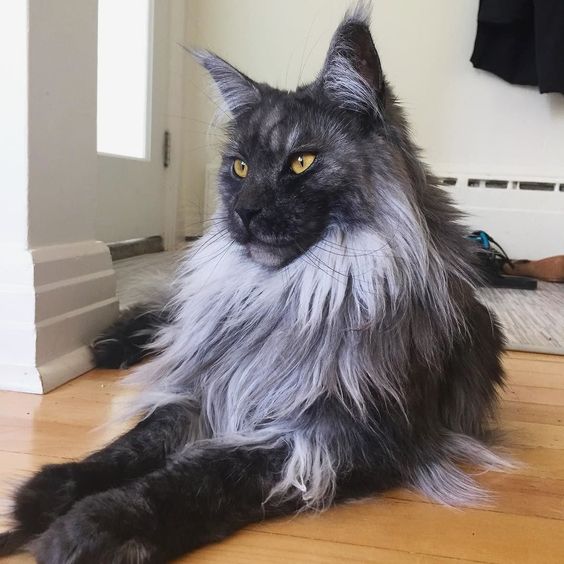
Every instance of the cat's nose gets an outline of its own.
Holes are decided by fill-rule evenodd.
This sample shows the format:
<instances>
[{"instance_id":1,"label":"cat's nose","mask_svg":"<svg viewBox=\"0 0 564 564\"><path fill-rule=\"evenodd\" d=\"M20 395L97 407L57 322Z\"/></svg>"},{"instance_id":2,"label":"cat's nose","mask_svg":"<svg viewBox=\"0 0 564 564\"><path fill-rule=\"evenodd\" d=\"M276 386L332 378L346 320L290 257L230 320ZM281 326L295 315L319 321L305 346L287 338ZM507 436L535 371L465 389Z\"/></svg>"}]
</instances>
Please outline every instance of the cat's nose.
<instances>
[{"instance_id":1,"label":"cat's nose","mask_svg":"<svg viewBox=\"0 0 564 564\"><path fill-rule=\"evenodd\" d=\"M235 207L235 211L242 221L245 226L248 230L252 219L262 211L261 208L251 208L253 209L241 207Z\"/></svg>"}]
</instances>

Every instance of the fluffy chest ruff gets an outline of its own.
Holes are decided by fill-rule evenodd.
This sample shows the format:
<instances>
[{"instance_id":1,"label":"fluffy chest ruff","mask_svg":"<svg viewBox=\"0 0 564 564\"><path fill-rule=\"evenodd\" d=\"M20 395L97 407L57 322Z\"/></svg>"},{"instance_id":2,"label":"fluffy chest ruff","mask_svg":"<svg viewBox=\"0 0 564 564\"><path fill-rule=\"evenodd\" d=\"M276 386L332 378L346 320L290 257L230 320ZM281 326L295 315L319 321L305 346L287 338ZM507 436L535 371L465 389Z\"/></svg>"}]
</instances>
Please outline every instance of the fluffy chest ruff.
<instances>
[{"instance_id":1,"label":"fluffy chest ruff","mask_svg":"<svg viewBox=\"0 0 564 564\"><path fill-rule=\"evenodd\" d=\"M161 331L154 345L160 353L131 377L147 387L134 409L147 413L169 402L189 405L194 416L187 434L186 448L200 441L252 447L289 443L291 454L272 495L300 496L308 506L323 506L332 501L337 474L346 464L373 463L371 456L388 457L386 464L397 466L398 481L408 479L441 501L473 499L478 491L448 458L501 462L475 440L432 425L436 415L443 359L453 340L467 330L447 280L445 263L431 250L423 254L417 243L396 249L374 231L364 231L348 237L336 230L284 269L271 270L255 263L219 229L213 230L192 249L179 273L175 292L175 321ZM422 470L415 467L435 441L438 451ZM445 498L438 483L448 479L454 484ZM414 381L413 363L426 367L424 373L415 371L420 381Z\"/></svg>"},{"instance_id":2,"label":"fluffy chest ruff","mask_svg":"<svg viewBox=\"0 0 564 564\"><path fill-rule=\"evenodd\" d=\"M160 397L193 402L198 406L199 417L197 438L233 436L251 433L266 426L276 426L277 432L293 430L302 415L320 399L333 398L361 417L376 390L386 400L402 403L402 382L398 372L406 352L398 326L391 332L385 325L402 316L413 299L410 293L416 290L403 280L397 262L405 258L392 253L390 246L376 233L365 232L349 238L334 232L284 269L271 270L256 264L246 255L245 250L222 236L220 231L213 231L192 250L179 274L174 323L161 331L154 347L163 351L155 361L140 370L135 378L148 379L153 393ZM388 358L390 351L381 344L387 333L396 341L395 359Z\"/></svg>"}]
</instances>

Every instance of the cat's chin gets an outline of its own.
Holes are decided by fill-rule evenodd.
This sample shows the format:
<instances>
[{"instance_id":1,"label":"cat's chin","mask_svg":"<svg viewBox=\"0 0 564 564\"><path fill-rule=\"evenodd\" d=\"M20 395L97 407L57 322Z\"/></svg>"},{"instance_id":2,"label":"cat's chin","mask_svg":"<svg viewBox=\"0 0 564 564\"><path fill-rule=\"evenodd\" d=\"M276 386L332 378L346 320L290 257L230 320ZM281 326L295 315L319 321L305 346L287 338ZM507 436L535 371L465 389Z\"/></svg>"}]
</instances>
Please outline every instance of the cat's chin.
<instances>
[{"instance_id":1,"label":"cat's chin","mask_svg":"<svg viewBox=\"0 0 564 564\"><path fill-rule=\"evenodd\" d=\"M253 261L263 266L271 268L280 268L291 262L296 256L294 246L273 246L257 242L251 242L246 245L247 252Z\"/></svg>"}]
</instances>

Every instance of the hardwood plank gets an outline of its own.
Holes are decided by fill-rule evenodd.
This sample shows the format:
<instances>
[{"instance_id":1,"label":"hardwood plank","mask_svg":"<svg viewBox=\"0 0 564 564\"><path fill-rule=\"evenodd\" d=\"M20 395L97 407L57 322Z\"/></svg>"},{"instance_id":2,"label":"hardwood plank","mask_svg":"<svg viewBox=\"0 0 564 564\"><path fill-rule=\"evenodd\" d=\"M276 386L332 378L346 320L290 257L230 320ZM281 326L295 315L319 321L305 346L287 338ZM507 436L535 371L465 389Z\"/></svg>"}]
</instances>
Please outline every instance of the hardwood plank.
<instances>
[{"instance_id":1,"label":"hardwood plank","mask_svg":"<svg viewBox=\"0 0 564 564\"><path fill-rule=\"evenodd\" d=\"M206 547L185 558L179 559L177 563L220 564L248 564L249 562L275 564L341 564L345 562L398 564L453 564L455 560L412 552L407 552L400 549L392 550L354 544L303 538L293 536L246 530L218 544ZM457 559L456 562L470 562Z\"/></svg>"},{"instance_id":2,"label":"hardwood plank","mask_svg":"<svg viewBox=\"0 0 564 564\"><path fill-rule=\"evenodd\" d=\"M512 455L522 464L511 474L489 473L477 475L476 479L495 496L492 506L478 509L453 510L436 505L416 494L403 489L390 492L380 499L340 507L318 516L303 516L253 526L219 544L205 548L178 562L278 563L395 562L442 564L457 562L561 562L564 549L564 357L508 352L504 359L510 384L500 405L499 415ZM96 429L120 410L128 393L120 385L125 371L93 371L44 397L0 392L0 500L18 483L43 464L77 458L107 442L126 427L122 425ZM33 562L32 558L24 555L2 560L7 563L22 564ZM0 501L0 513L6 508Z\"/></svg>"},{"instance_id":3,"label":"hardwood plank","mask_svg":"<svg viewBox=\"0 0 564 564\"><path fill-rule=\"evenodd\" d=\"M122 395L126 391L121 384L128 371L108 370L106 371L93 371L81 377L70 382L51 392L46 397L54 396L59 399L70 398L81 398L89 400L93 402L105 402L110 401L117 394Z\"/></svg>"},{"instance_id":4,"label":"hardwood plank","mask_svg":"<svg viewBox=\"0 0 564 564\"><path fill-rule=\"evenodd\" d=\"M63 385L46 395L24 394L13 392L0 392L0 400L5 408L21 409L22 412L36 410L44 404L51 404L55 402L66 402L70 405L77 400L84 400L91 404L96 403L105 405L114 401L117 396L122 402L126 400L126 391L120 384L126 373L125 371L111 371L92 371ZM93 408L100 409L100 405Z\"/></svg>"},{"instance_id":5,"label":"hardwood plank","mask_svg":"<svg viewBox=\"0 0 564 564\"><path fill-rule=\"evenodd\" d=\"M496 513L474 509L456 510L427 503L387 499L382 499L375 501L341 506L318 516L305 515L289 520L282 520L251 526L252 530L280 533L310 539L346 542L353 538L357 544L392 550L399 547L408 552L416 552L435 556L477 560L483 562L558 563L562 561L564 542L564 526L560 520Z\"/></svg>"},{"instance_id":6,"label":"hardwood plank","mask_svg":"<svg viewBox=\"0 0 564 564\"><path fill-rule=\"evenodd\" d=\"M564 389L564 377L559 374L553 374L537 371L514 369L512 369L508 372L510 385L533 386L547 388Z\"/></svg>"},{"instance_id":7,"label":"hardwood plank","mask_svg":"<svg viewBox=\"0 0 564 564\"><path fill-rule=\"evenodd\" d=\"M510 449L516 461L522 463L521 467L516 469L515 473L522 475L546 479L554 478L559 479L564 479L564 457L562 451L540 447L535 447L531 448L518 448Z\"/></svg>"},{"instance_id":8,"label":"hardwood plank","mask_svg":"<svg viewBox=\"0 0 564 564\"><path fill-rule=\"evenodd\" d=\"M0 415L0 451L20 453L32 453L45 456L52 456L72 459L80 457L87 453L100 448L116 436L117 432L114 427L107 427L97 428L85 425L70 425L64 422L52 421L26 421L19 419L10 419Z\"/></svg>"},{"instance_id":9,"label":"hardwood plank","mask_svg":"<svg viewBox=\"0 0 564 564\"><path fill-rule=\"evenodd\" d=\"M501 398L508 401L516 401L524 403L532 403L544 405L564 407L564 389L558 389L554 388L516 385L511 382L508 387L503 390L501 394Z\"/></svg>"},{"instance_id":10,"label":"hardwood plank","mask_svg":"<svg viewBox=\"0 0 564 564\"><path fill-rule=\"evenodd\" d=\"M564 520L564 479L538 478L515 473L508 473L488 472L476 477L477 481L491 497L488 505L480 509L484 511L517 515L543 517L554 519ZM415 501L423 503L433 503L420 494L403 489L398 489L385 494L385 498L408 501Z\"/></svg>"},{"instance_id":11,"label":"hardwood plank","mask_svg":"<svg viewBox=\"0 0 564 564\"><path fill-rule=\"evenodd\" d=\"M503 363L505 368L509 373L513 369L524 371L539 372L557 375L564 377L564 365L560 362L554 360L536 359L525 359L509 357L505 356Z\"/></svg>"},{"instance_id":12,"label":"hardwood plank","mask_svg":"<svg viewBox=\"0 0 564 564\"><path fill-rule=\"evenodd\" d=\"M533 361L552 362L561 364L563 356L556 354L536 353L521 351L506 350L504 354L504 357L514 360L521 360L527 362L532 360Z\"/></svg>"},{"instance_id":13,"label":"hardwood plank","mask_svg":"<svg viewBox=\"0 0 564 564\"><path fill-rule=\"evenodd\" d=\"M54 396L36 405L30 404L24 405L20 402L12 402L4 404L1 413L2 417L15 421L20 425L36 426L41 423L56 422L71 426L94 428L106 424L108 420L118 414L125 404L121 396L98 402L93 402L83 397L65 398Z\"/></svg>"},{"instance_id":14,"label":"hardwood plank","mask_svg":"<svg viewBox=\"0 0 564 564\"><path fill-rule=\"evenodd\" d=\"M518 421L536 423L542 423L560 426L564 425L564 408L560 406L546 405L539 406L538 404L513 401L503 401L500 406L498 413L502 421Z\"/></svg>"},{"instance_id":15,"label":"hardwood plank","mask_svg":"<svg viewBox=\"0 0 564 564\"><path fill-rule=\"evenodd\" d=\"M533 423L518 421L509 421L502 424L502 429L506 431L506 437L507 443L511 446L517 446L533 448L534 447L542 447L552 449L564 449L564 426L537 423Z\"/></svg>"},{"instance_id":16,"label":"hardwood plank","mask_svg":"<svg viewBox=\"0 0 564 564\"><path fill-rule=\"evenodd\" d=\"M564 480L546 477L537 478L524 474L508 474L491 472L481 478L480 483L486 487L492 496L492 506L486 510L516 515L543 517L564 520Z\"/></svg>"}]
</instances>

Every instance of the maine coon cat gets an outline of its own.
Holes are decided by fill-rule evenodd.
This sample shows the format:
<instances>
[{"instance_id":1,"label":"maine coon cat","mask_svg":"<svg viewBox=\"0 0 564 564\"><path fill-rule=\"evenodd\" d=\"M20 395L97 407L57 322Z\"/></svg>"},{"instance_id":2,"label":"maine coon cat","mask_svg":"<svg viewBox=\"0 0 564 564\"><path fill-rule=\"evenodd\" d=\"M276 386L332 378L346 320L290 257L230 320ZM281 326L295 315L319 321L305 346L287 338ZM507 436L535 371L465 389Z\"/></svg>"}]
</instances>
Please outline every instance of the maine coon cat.
<instances>
[{"instance_id":1,"label":"maine coon cat","mask_svg":"<svg viewBox=\"0 0 564 564\"><path fill-rule=\"evenodd\" d=\"M457 213L419 158L393 93L386 81L369 30L366 6L348 13L333 38L323 69L314 82L289 93L255 82L209 51L195 54L215 82L231 117L219 176L220 206L210 230L189 252L175 280L168 302L148 304L131 310L93 345L100 366L130 365L151 351L155 355L131 376L145 387L134 408L141 422L116 441L80 462L46 466L16 492L13 530L0 536L0 553L30 549L41 563L159 563L225 536L251 522L367 496L402 484L447 504L476 503L483 492L456 464L462 462L494 468L505 463L486 446L498 388L504 380L499 357L504 339L492 314L476 300L471 282L471 252Z\"/></svg>"}]
</instances>

